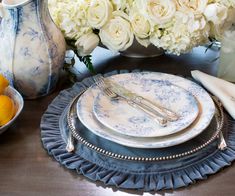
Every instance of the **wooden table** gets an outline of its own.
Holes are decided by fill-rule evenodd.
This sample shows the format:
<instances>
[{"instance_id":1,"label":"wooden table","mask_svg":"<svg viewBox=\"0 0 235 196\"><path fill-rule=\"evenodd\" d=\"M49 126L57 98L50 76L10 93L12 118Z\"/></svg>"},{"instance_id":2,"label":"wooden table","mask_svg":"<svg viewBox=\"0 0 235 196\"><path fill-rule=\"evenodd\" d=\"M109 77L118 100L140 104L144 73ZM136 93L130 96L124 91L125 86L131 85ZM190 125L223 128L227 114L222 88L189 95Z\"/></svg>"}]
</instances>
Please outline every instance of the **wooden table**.
<instances>
[{"instance_id":1,"label":"wooden table","mask_svg":"<svg viewBox=\"0 0 235 196\"><path fill-rule=\"evenodd\" d=\"M0 195L19 196L40 196L44 195L48 196L53 195L70 196L96 196L125 195L150 195L154 194L167 195L209 195L207 196L216 195L235 195L235 166L233 165L224 169L216 174L211 176L206 180L197 182L197 183L186 188L182 188L175 191L168 190L155 193L143 193L139 191L133 191L117 190L116 188L106 187L101 183L95 183L82 176L77 175L76 171L71 171L63 167L51 157L47 153L42 146L40 138L40 123L41 117L50 102L56 97L60 90L70 86L61 80L60 84L55 92L48 96L40 99L25 101L25 106L22 113L14 125L10 129L0 136ZM218 51L209 50L207 53L204 53L205 48L199 48L194 50L192 54L184 55L179 57L175 56L164 55L160 57L148 59L133 59L111 54L107 51L102 49L97 49L94 53L94 64L98 71L108 71L116 69L138 69L152 70L171 73L175 74L190 75L190 70L199 69L214 75L216 74L217 64L214 60L218 55Z\"/></svg>"}]
</instances>

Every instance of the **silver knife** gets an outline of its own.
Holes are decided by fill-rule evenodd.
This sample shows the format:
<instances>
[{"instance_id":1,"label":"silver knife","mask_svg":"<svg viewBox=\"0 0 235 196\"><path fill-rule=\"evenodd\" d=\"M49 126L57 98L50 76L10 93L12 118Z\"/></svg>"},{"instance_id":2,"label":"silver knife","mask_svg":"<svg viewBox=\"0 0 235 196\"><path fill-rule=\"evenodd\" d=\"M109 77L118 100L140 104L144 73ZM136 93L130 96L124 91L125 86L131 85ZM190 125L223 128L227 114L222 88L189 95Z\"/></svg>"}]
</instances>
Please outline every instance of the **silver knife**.
<instances>
[{"instance_id":1,"label":"silver knife","mask_svg":"<svg viewBox=\"0 0 235 196\"><path fill-rule=\"evenodd\" d=\"M179 116L174 112L149 100L137 94L132 92L119 84L110 80L111 79L104 78L104 80L108 87L115 93L121 97L126 99L127 101L131 101L136 104L141 104L150 111L165 118L169 121L175 121L179 119Z\"/></svg>"}]
</instances>

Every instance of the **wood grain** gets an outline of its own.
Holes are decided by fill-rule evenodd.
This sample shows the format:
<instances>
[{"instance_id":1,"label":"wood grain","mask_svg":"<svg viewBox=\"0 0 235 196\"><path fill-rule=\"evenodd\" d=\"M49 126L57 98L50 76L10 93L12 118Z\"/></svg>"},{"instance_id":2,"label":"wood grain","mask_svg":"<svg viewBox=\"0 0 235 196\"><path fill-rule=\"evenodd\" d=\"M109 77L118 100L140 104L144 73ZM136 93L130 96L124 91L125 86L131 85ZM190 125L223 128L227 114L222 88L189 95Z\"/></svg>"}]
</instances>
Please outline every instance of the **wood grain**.
<instances>
[{"instance_id":1,"label":"wood grain","mask_svg":"<svg viewBox=\"0 0 235 196\"><path fill-rule=\"evenodd\" d=\"M50 157L42 146L40 138L40 122L42 114L53 99L63 89L69 87L68 83L64 82L67 80L63 76L58 87L55 92L46 97L35 100L29 100L25 101L25 106L22 113L14 125L10 129L0 136L0 195L3 196L40 196L44 195L51 196L55 195L60 196L107 196L114 195L118 196L133 195L173 195L177 196L196 195L206 196L217 195L234 195L235 188L234 184L235 180L235 166L233 165L211 176L206 180L200 181L186 188L182 188L175 191L162 191L154 193L143 193L139 191L132 191L118 190L112 187L106 187L100 182L95 183L82 176L77 175L75 171L71 171L63 167L51 157ZM207 73L216 74L217 66L217 62L212 62L218 55L218 51L210 50L204 54L205 48L202 47L195 50L190 54L180 56L166 55L157 58L145 59L133 59L111 54L107 51L102 49L97 49L94 53L94 64L97 70L104 72L116 69L141 69L158 71L189 76L192 69L199 69Z\"/></svg>"}]
</instances>

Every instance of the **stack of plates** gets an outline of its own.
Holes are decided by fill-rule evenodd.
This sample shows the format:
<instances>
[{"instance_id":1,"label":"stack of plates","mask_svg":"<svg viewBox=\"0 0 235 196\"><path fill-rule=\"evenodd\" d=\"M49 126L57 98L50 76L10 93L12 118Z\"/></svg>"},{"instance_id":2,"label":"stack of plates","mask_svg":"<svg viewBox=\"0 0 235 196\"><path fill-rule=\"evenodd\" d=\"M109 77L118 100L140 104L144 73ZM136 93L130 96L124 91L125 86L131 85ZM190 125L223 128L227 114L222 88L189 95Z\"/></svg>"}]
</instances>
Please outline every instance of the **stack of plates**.
<instances>
[{"instance_id":1,"label":"stack of plates","mask_svg":"<svg viewBox=\"0 0 235 196\"><path fill-rule=\"evenodd\" d=\"M95 134L101 137L119 144L131 147L140 148L162 148L177 145L185 142L195 137L204 131L210 123L215 113L215 106L212 99L206 91L198 85L191 81L181 77L173 75L154 72L142 72L140 73L130 73L111 76L109 79L121 85L127 89L147 99L171 110L177 113L181 117L176 121L172 122L168 122L167 126L163 127L159 125L150 117L141 111L129 105L124 99L112 100L106 96L96 85L91 86L79 99L77 103L77 114L80 121L91 131Z\"/></svg>"}]
</instances>

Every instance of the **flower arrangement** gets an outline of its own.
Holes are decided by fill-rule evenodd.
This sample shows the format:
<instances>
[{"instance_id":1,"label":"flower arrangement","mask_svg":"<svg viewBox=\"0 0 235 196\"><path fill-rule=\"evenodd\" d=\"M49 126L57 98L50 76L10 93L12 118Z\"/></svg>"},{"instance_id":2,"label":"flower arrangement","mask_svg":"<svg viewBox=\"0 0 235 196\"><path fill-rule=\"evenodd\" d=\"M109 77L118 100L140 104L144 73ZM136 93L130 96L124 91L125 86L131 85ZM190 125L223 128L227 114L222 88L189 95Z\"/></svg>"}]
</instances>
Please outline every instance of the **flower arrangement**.
<instances>
[{"instance_id":1,"label":"flower arrangement","mask_svg":"<svg viewBox=\"0 0 235 196\"><path fill-rule=\"evenodd\" d=\"M68 44L74 49L82 61L89 65L90 61L88 57L93 50L101 43L109 49L114 52L127 50L132 45L134 40L146 47L151 44L163 49L168 53L179 54L188 52L195 47L206 43L211 39L220 40L225 30L228 29L235 20L235 0L49 0L49 7L52 17L64 34Z\"/></svg>"}]
</instances>

